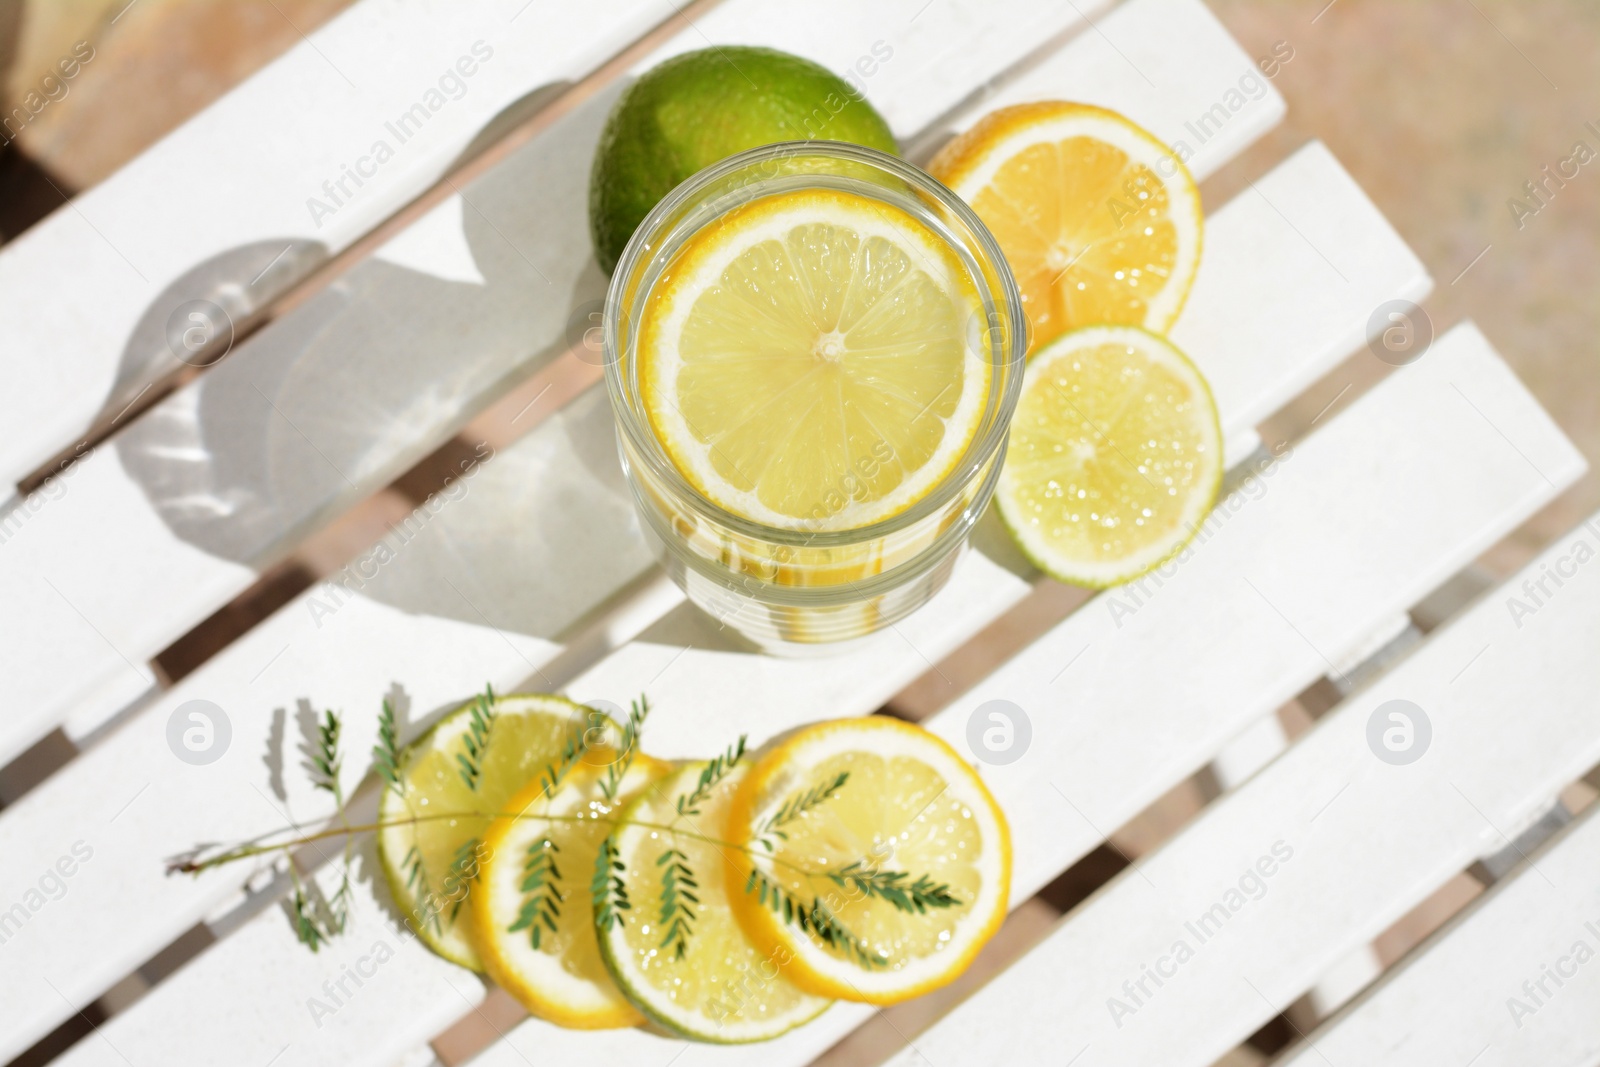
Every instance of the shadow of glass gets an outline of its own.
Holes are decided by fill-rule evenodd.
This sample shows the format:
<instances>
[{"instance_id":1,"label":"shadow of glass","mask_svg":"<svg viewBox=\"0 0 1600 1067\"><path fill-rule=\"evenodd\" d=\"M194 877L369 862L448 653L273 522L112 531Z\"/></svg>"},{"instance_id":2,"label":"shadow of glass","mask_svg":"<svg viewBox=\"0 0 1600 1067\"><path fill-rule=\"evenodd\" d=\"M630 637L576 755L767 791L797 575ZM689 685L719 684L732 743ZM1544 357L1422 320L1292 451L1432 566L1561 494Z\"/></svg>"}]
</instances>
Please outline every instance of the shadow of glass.
<instances>
[{"instance_id":1,"label":"shadow of glass","mask_svg":"<svg viewBox=\"0 0 1600 1067\"><path fill-rule=\"evenodd\" d=\"M448 618L554 640L599 603L649 568L653 560L617 456L609 400L602 386L594 386L523 439L462 480L454 498L443 497L439 511L411 538L399 529L388 538L395 555L358 589L362 595L416 614Z\"/></svg>"},{"instance_id":2,"label":"shadow of glass","mask_svg":"<svg viewBox=\"0 0 1600 1067\"><path fill-rule=\"evenodd\" d=\"M424 217L419 223L290 314L264 328L230 358L158 405L114 441L120 461L175 535L214 555L260 569L281 557L300 537L402 473L495 397L568 347L568 322L576 311L602 297L607 280L593 262L587 229L587 166L618 85L592 98ZM526 573L541 570L535 543L506 512L503 543ZM602 538L601 517L577 512L564 517ZM503 567L473 558L457 568ZM482 622L469 608L442 612ZM528 97L505 110L528 109Z\"/></svg>"},{"instance_id":3,"label":"shadow of glass","mask_svg":"<svg viewBox=\"0 0 1600 1067\"><path fill-rule=\"evenodd\" d=\"M154 384L188 367L204 366L226 355L239 331L294 279L310 273L330 257L326 245L298 238L273 238L230 249L201 263L170 283L145 311L126 341L114 380L95 424L117 416Z\"/></svg>"}]
</instances>

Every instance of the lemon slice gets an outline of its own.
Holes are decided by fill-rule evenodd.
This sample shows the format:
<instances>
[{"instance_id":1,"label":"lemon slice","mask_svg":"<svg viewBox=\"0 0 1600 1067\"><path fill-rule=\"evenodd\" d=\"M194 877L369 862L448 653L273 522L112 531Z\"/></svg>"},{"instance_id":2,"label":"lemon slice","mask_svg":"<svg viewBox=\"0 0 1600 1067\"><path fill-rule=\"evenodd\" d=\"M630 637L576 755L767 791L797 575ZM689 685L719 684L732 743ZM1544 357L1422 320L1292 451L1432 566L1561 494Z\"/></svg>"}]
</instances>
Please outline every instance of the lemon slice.
<instances>
[{"instance_id":1,"label":"lemon slice","mask_svg":"<svg viewBox=\"0 0 1600 1067\"><path fill-rule=\"evenodd\" d=\"M992 370L981 340L979 290L949 245L909 213L879 200L837 190L815 189L768 195L730 211L695 234L654 287L642 314L637 346L639 392L653 431L677 469L700 493L726 510L773 527L822 531L860 528L907 509L933 489L959 461L977 432L988 398Z\"/></svg>"},{"instance_id":2,"label":"lemon slice","mask_svg":"<svg viewBox=\"0 0 1600 1067\"><path fill-rule=\"evenodd\" d=\"M379 815L378 852L394 901L418 936L438 954L474 971L483 969L470 937L470 889L488 856L483 837L508 800L538 773L561 759L570 746L578 762L603 766L621 731L603 714L558 696L517 694L491 699L481 696L454 710L399 754L396 777L400 788L386 784L379 803Z\"/></svg>"},{"instance_id":3,"label":"lemon slice","mask_svg":"<svg viewBox=\"0 0 1600 1067\"><path fill-rule=\"evenodd\" d=\"M490 977L535 1015L568 1028L596 1029L632 1026L645 1021L613 983L598 951L590 892L591 878L600 844L613 831L613 817L647 785L673 771L670 764L639 753L614 783L604 773L586 768L570 776L551 794L537 778L506 804L506 815L496 820L483 837L489 856L471 894L474 943Z\"/></svg>"},{"instance_id":4,"label":"lemon slice","mask_svg":"<svg viewBox=\"0 0 1600 1067\"><path fill-rule=\"evenodd\" d=\"M1088 105L1040 101L996 110L943 148L928 170L966 200L989 227L1013 269L1030 322L1034 351L1067 330L1094 324L1129 324L1164 333L1178 317L1197 270L1202 242L1201 200L1194 181L1178 157L1157 138L1119 114Z\"/></svg>"},{"instance_id":5,"label":"lemon slice","mask_svg":"<svg viewBox=\"0 0 1600 1067\"><path fill-rule=\"evenodd\" d=\"M736 854L729 894L752 941L770 955L786 958L796 984L821 995L880 1004L896 1003L947 984L961 973L1001 924L1007 911L1011 864L1009 832L1002 812L978 776L946 743L918 727L880 716L817 724L794 733L759 761L741 784L729 816L729 840L747 848Z\"/></svg>"},{"instance_id":6,"label":"lemon slice","mask_svg":"<svg viewBox=\"0 0 1600 1067\"><path fill-rule=\"evenodd\" d=\"M1000 515L1027 556L1043 571L1061 581L1102 589L1137 577L1176 554L1196 534L1215 501L1223 472L1223 449L1217 410L1204 377L1181 352L1162 338L1133 327L1092 327L1068 333L1038 351L1029 364L1010 431L1009 452L994 496Z\"/></svg>"},{"instance_id":7,"label":"lemon slice","mask_svg":"<svg viewBox=\"0 0 1600 1067\"><path fill-rule=\"evenodd\" d=\"M601 953L618 986L646 1017L675 1034L707 1042L740 1043L773 1038L818 1016L832 1001L802 991L787 979L786 956L780 950L757 950L729 909L729 848L719 844L729 805L749 765L722 759L720 777L698 792L709 764L696 762L649 786L621 815L622 824L611 839L615 865L608 872L611 888L596 901ZM671 876L676 900L691 910L666 912L662 889Z\"/></svg>"}]
</instances>

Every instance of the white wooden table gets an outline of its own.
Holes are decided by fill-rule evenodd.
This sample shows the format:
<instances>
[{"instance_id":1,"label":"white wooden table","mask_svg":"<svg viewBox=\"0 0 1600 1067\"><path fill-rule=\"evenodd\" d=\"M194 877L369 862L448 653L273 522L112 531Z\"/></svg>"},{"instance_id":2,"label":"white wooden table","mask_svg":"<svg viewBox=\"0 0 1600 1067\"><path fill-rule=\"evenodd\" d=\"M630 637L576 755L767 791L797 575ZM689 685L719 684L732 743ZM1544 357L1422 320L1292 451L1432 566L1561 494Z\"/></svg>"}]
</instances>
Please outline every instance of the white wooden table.
<instances>
[{"instance_id":1,"label":"white wooden table","mask_svg":"<svg viewBox=\"0 0 1600 1067\"><path fill-rule=\"evenodd\" d=\"M496 446L478 442L458 479L352 566L357 579L311 587L168 689L148 662L325 526L382 489L524 380L564 357L604 281L588 251L587 168L601 120L630 73L708 43L768 43L847 71L861 55L889 53L865 87L915 161L996 105L1044 97L1082 100L1121 110L1176 146L1203 180L1283 118L1283 99L1199 0L704 1L681 10L672 0L362 0L202 114L0 252L0 471L8 487L48 466L59 473L0 515L0 763L59 728L83 750L0 816L0 1062L19 1054L199 925L215 941L60 1056L59 1064L395 1065L432 1062L429 1042L485 1003L486 983L408 940L370 876L358 881L352 932L315 956L297 944L279 906L287 880L271 867L165 878L161 859L195 843L331 815L325 796L262 757L294 741L301 701L345 711L345 789L370 804L366 763L382 694L396 693L412 733L485 681L617 702L649 692L653 753L696 756L713 736L766 736L820 717L867 714L1019 604L1039 580L988 522L944 593L868 651L799 663L744 652L655 572L621 480L604 391L592 386ZM907 1045L897 1064L1210 1065L1309 989L1331 1008L1370 978L1365 945L1474 860L1504 852L1600 755L1600 518L1574 530L1405 654L1374 659L1417 604L1579 478L1586 463L1473 325L1460 323L1361 397L1331 406L1302 440L1261 444L1255 427L1368 342L1374 309L1429 293L1427 271L1324 146L1309 142L1211 214L1200 276L1173 337L1208 375L1222 412L1233 486L1188 563L1084 604L926 722L964 752L969 716L991 699L1022 707L1033 735L1021 759L978 766L1011 819L1017 908L1157 798L1209 764L1230 790ZM1302 1064L1600 1065L1600 962L1560 963L1580 939L1600 953L1600 817L1586 816L1285 1055ZM640 1031L573 1033L528 1019L482 1050L473 1063L807 1064L874 1014L846 1004L764 1047L695 1047ZM307 205L462 56L474 57L465 90L333 212ZM214 763L181 762L167 743L169 720L196 699L224 709L231 736ZM442 179L427 205L314 294L275 312L280 297ZM1364 679L1305 736L1287 747L1273 712L1319 679ZM1384 761L1368 739L1400 699L1424 711L1432 737L1414 763ZM225 310L239 339L181 353L167 343L167 324L196 300ZM328 1017L307 1005L382 943L394 954ZM469 176L448 176L512 123L534 120ZM205 370L161 396L185 362Z\"/></svg>"}]
</instances>

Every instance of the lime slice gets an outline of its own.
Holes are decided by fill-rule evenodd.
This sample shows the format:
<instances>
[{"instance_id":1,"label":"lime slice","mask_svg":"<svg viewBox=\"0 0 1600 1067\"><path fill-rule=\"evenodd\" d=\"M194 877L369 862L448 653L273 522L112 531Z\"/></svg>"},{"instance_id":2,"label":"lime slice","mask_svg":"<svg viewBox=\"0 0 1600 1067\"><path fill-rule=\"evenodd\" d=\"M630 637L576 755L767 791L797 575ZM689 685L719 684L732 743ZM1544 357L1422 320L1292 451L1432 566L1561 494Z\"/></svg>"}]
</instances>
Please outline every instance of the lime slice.
<instances>
[{"instance_id":1,"label":"lime slice","mask_svg":"<svg viewBox=\"0 0 1600 1067\"><path fill-rule=\"evenodd\" d=\"M795 732L759 761L740 784L728 817L728 839L745 848L733 854L729 891L734 910L753 941L767 953L786 960L794 983L817 994L879 1004L893 1004L946 985L964 971L1007 914L1011 866L1009 830L1000 808L975 772L944 741L917 726L879 716L820 723Z\"/></svg>"},{"instance_id":2,"label":"lime slice","mask_svg":"<svg viewBox=\"0 0 1600 1067\"><path fill-rule=\"evenodd\" d=\"M452 712L399 754L396 777L400 787L385 786L379 803L379 822L387 824L378 834L378 853L394 900L420 938L441 956L475 971L483 967L469 936L470 889L488 855L483 841L493 819L530 779L562 759L569 749L580 764L603 766L620 737L620 729L601 713L556 696L515 694L490 700L481 695Z\"/></svg>"},{"instance_id":3,"label":"lime slice","mask_svg":"<svg viewBox=\"0 0 1600 1067\"><path fill-rule=\"evenodd\" d=\"M1163 338L1134 327L1101 326L1069 332L1038 351L1029 364L1011 426L1009 452L994 496L999 513L1025 554L1044 572L1061 581L1100 589L1131 580L1174 556L1197 532L1215 501L1223 472L1223 448L1216 406L1204 378L1189 359Z\"/></svg>"},{"instance_id":4,"label":"lime slice","mask_svg":"<svg viewBox=\"0 0 1600 1067\"><path fill-rule=\"evenodd\" d=\"M709 500L736 514L774 527L823 531L860 528L905 510L930 492L957 464L978 431L990 391L991 368L975 324L980 318L978 288L950 246L923 223L888 203L837 190L811 189L765 196L726 213L694 235L647 298L637 346L639 390L653 431L680 473Z\"/></svg>"},{"instance_id":5,"label":"lime slice","mask_svg":"<svg viewBox=\"0 0 1600 1067\"><path fill-rule=\"evenodd\" d=\"M590 895L591 877L600 843L612 832L614 815L652 782L673 771L673 765L638 753L617 781L588 767L568 777L554 793L547 793L542 781L535 779L506 804L507 815L495 820L484 837L489 857L471 893L474 943L490 977L536 1016L569 1028L597 1029L633 1026L645 1021L615 986L599 954Z\"/></svg>"},{"instance_id":6,"label":"lime slice","mask_svg":"<svg viewBox=\"0 0 1600 1067\"><path fill-rule=\"evenodd\" d=\"M709 764L692 763L650 786L620 815L623 824L613 836L607 887L595 900L601 952L611 975L630 1001L650 1020L680 1036L715 1043L740 1043L773 1038L818 1016L831 1001L802 992L788 980L783 957L755 949L729 908L729 849L705 838L719 839L730 801L748 765L722 760L723 775L706 789L696 791ZM670 879L677 907L668 909L663 893Z\"/></svg>"}]
</instances>

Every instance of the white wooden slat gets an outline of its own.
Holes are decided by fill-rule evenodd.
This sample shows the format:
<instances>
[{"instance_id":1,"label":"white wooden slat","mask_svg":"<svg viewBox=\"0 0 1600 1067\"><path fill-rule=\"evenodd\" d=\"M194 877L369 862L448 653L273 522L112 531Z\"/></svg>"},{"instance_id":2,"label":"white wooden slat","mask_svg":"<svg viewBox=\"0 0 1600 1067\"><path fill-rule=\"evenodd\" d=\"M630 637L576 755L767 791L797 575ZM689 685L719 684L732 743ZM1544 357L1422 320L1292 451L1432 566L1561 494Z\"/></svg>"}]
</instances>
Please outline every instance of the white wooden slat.
<instances>
[{"instance_id":1,"label":"white wooden slat","mask_svg":"<svg viewBox=\"0 0 1600 1067\"><path fill-rule=\"evenodd\" d=\"M1203 4L1157 12L1127 3L1096 20L1091 47L1098 55L1094 74L1087 68L1043 64L1006 84L950 125L958 131L995 108L1038 100L1063 99L1110 107L1132 116L1169 146L1199 180L1226 163L1282 118L1287 107L1271 81ZM1182 48L1218 49L1226 41L1227 61L1174 66L1168 57ZM1116 70L1115 97L1108 96L1104 72Z\"/></svg>"},{"instance_id":2,"label":"white wooden slat","mask_svg":"<svg viewBox=\"0 0 1600 1067\"><path fill-rule=\"evenodd\" d=\"M712 621L685 605L567 687L578 699L624 700L644 689L663 711L653 732L652 748L666 754L703 749L706 738L753 728L769 732L822 715L867 712L975 630L1007 608L1026 588L1026 582L979 554L959 570L954 585L924 611L904 622L878 645L851 656L830 659L822 671L817 664L754 656L736 651ZM635 1034L572 1038L531 1022L508 1047L494 1054L509 1062L540 1049L544 1055L557 1047L606 1060L640 1054L654 1039ZM827 1024L803 1029L782 1044L761 1049L761 1057L800 1063L822 1049L862 1017L860 1011L842 1006L832 1011ZM1256 261L1262 282L1218 289L1238 297L1240 314L1248 314L1253 302L1242 294L1260 295L1272 264ZM1202 367L1238 354L1223 343L1195 350ZM697 1048L687 1055L711 1063L740 1053ZM1256 359L1284 358L1282 345L1265 349ZM1304 178L1309 172L1287 163L1288 173ZM1330 209L1341 201L1330 194L1322 202ZM1249 210L1271 210L1251 198ZM1308 337L1308 349L1318 350L1318 342Z\"/></svg>"},{"instance_id":3,"label":"white wooden slat","mask_svg":"<svg viewBox=\"0 0 1600 1067\"><path fill-rule=\"evenodd\" d=\"M1282 171L1284 181L1311 181L1323 190L1323 204L1347 220L1347 234L1357 248L1378 248L1379 243L1370 243L1362 234L1374 229L1389 235L1386 226L1322 149L1313 149L1288 163ZM1239 317L1254 313L1246 294L1265 294L1275 301L1294 307L1294 293L1275 289L1275 278L1294 277L1293 266L1310 253L1290 226L1285 226L1270 245L1261 245L1262 258L1254 263L1250 274L1237 275L1234 285L1216 285L1216 299L1236 299ZM1331 346L1330 335L1343 330L1345 318L1360 317L1358 311L1371 297L1371 293L1353 293L1345 313L1328 317L1304 314L1295 333L1253 352L1238 352L1227 344L1226 332L1196 351L1203 363L1230 358L1254 358L1268 362L1281 359L1299 343L1317 358L1337 358L1327 350ZM378 676L367 681L371 688L380 688L395 677L392 664L405 661L408 644L395 638L394 627L376 632L374 643L358 655L345 645L329 660L336 663L340 679L355 677L358 662L382 661ZM1397 289L1415 291L1426 283L1417 263L1397 238L1393 238L1371 261L1363 262L1366 277L1374 278L1377 293ZM1258 203L1243 202L1220 213L1213 223L1212 250L1226 250L1230 234L1241 232L1256 240L1260 228L1249 219L1234 220L1235 209L1249 214L1268 209ZM321 689L316 680L335 667L323 667L319 670L302 669L292 673L278 664L268 676L291 678L290 686L298 681L299 688L285 694L285 700L310 688ZM239 649L254 648L251 676L283 648L274 641L252 641L248 637ZM1011 578L1010 592L991 602L978 616L993 617L1027 587ZM462 673L461 686L476 685L491 669L486 664L482 672ZM406 574L406 557L401 557L384 573ZM194 693L209 674L203 671L182 693ZM355 713L371 713L352 700L345 707ZM582 455L573 467L592 466L592 459ZM180 811L187 802L178 796L172 806ZM168 710L180 695L176 693L161 707ZM500 638L483 635L483 640L494 646ZM1226 262L1245 262L1244 256L1231 256ZM493 589L494 581L485 581L479 589ZM948 641L959 641L964 632L951 634ZM1278 179L1276 175L1263 184L1270 189ZM426 639L418 647L419 653L427 653ZM226 670L241 672L232 660ZM1003 571L990 565L991 572L1003 577ZM154 908L163 897L157 895L149 906ZM257 799L246 794L245 800L253 806ZM575 514L568 506L560 514ZM362 750L362 744L352 744L352 750ZM361 724L370 731L370 719ZM171 821L156 823L170 828ZM474 598L482 597L483 593L473 592ZM537 483L539 478L531 478L528 483ZM307 608L306 602L293 609ZM448 522L449 511L441 522ZM965 619L971 614L959 613ZM508 661L501 661L504 670Z\"/></svg>"},{"instance_id":4,"label":"white wooden slat","mask_svg":"<svg viewBox=\"0 0 1600 1067\"><path fill-rule=\"evenodd\" d=\"M1600 807L1594 807L1511 879L1498 884L1348 1009L1309 1035L1309 1041L1283 1059L1282 1067L1333 1064L1431 1067L1439 1063L1475 1061L1485 1067L1536 1064L1546 1067L1591 1067L1600 1060L1600 970L1593 962L1600 956Z\"/></svg>"},{"instance_id":5,"label":"white wooden slat","mask_svg":"<svg viewBox=\"0 0 1600 1067\"><path fill-rule=\"evenodd\" d=\"M90 754L0 821L0 838L54 843L63 824L98 826L116 815L120 829L95 846L116 853L100 870L144 870L146 898L122 879L102 884L99 895L78 893L82 915L57 911L29 928L39 959L63 963L66 938L83 948L83 958L50 973L75 1003L89 998L229 896L230 882L174 883L143 864L184 844L165 835L199 809L215 820L194 826L200 837L224 835L247 819L266 814L245 754L172 780L155 775L154 793L143 769L169 760L159 728L172 709L198 696L231 710L288 707L303 696L348 709L352 752L370 745L374 694L398 679L412 689L418 716L434 711L453 690L430 671L411 677L417 661L456 675L455 692L492 681L503 689L553 658L563 629L648 567L632 510L618 477L605 395L596 389L523 443L464 480L464 503L451 491L437 518L418 513L419 534L403 531L350 567L364 595L353 599L323 586L304 595L138 719L102 751ZM802 52L842 69L886 33L904 69L922 73L872 90L874 100L903 101L885 110L916 122L919 107L940 108L957 99L959 86L942 81L951 41L962 41L963 70L976 77L978 61L998 69L1037 43L1037 30L1080 15L1018 6L975 42L966 6L946 3L918 18L912 7L810 9L826 21L799 36L768 1L728 3L683 36L700 40L763 40ZM581 203L588 155L603 107L560 124L543 139L548 178L567 180L566 199L547 213L560 224L540 242L576 261L588 258ZM415 262L448 253L450 228L436 223L452 209L449 202L378 254L382 260ZM38 983L17 997L15 1042L68 1013L66 1002ZM259 715L234 723L236 750L259 753L267 743L270 721ZM239 393L251 384L249 354L243 350L200 383L209 389L237 374ZM1190 43L1216 67L1236 59L1225 36ZM224 800L217 788L218 768L231 766L241 790ZM524 560L594 559L594 567L529 568ZM124 815L106 803L124 785L141 803ZM315 818L327 813L313 798L299 797L296 817ZM326 299L355 303L364 287L350 282ZM293 315L256 342L282 331L311 332ZM159 571L159 551L140 552L140 571ZM115 914L126 918L101 926L111 944L83 935ZM309 315L314 329L326 330L332 312ZM1186 2L1170 9L1179 18L1204 8ZM517 179L550 189L524 166ZM164 595L167 580L159 575L148 596ZM642 67L685 44L677 38ZM82 527L102 526L104 516L82 516ZM563 137L577 148L550 148ZM129 907L140 898L154 911ZM426 617L413 627L407 612Z\"/></svg>"},{"instance_id":6,"label":"white wooden slat","mask_svg":"<svg viewBox=\"0 0 1600 1067\"><path fill-rule=\"evenodd\" d=\"M75 712L94 720L135 686L137 666L240 591L303 535L408 468L503 390L569 345L569 314L603 293L604 280L593 264L586 226L588 167L599 128L620 84L596 96L430 213L319 296L250 339L230 359L165 401L13 512L0 556L0 602L25 608L0 617L0 647L9 651L0 680L0 763L33 741L85 700L101 703ZM641 67L672 51L732 40L781 46L837 69L851 69L877 45L893 53L865 83L873 100L908 124L957 102L964 86L942 76L957 49L963 77L991 76L1082 16L1077 11L1034 0L1008 0L1003 10L971 0L935 5L919 16L912 0L868 6L837 0L808 8L800 21L776 0L730 0L683 31Z\"/></svg>"},{"instance_id":7,"label":"white wooden slat","mask_svg":"<svg viewBox=\"0 0 1600 1067\"><path fill-rule=\"evenodd\" d=\"M599 0L579 6L508 0L408 4L367 0L339 15L97 186L74 199L0 251L0 339L6 370L0 397L0 484L10 484L79 438L102 411L112 417L150 382L183 366L165 342L168 314L188 300L206 299L242 314L255 310L436 181L494 116L536 89L580 78L677 7L668 0ZM381 163L362 162L381 140L393 154ZM393 124L418 103L425 110L403 127ZM343 175L355 166L373 172L358 184ZM345 196L322 186L343 179ZM312 213L313 196L332 210Z\"/></svg>"},{"instance_id":8,"label":"white wooden slat","mask_svg":"<svg viewBox=\"0 0 1600 1067\"><path fill-rule=\"evenodd\" d=\"M1019 904L1156 796L1199 767L1244 724L1266 712L1326 670L1326 663L1240 580L1246 574L1279 599L1305 634L1333 648L1386 616L1385 600L1417 598L1550 498L1557 488L1532 472L1492 429L1442 405L1453 383L1496 393L1502 425L1560 486L1582 472L1581 459L1511 374L1470 328L1429 356L1437 365L1391 381L1337 417L1281 464L1267 493L1228 518L1143 608L1117 625L1102 598L1080 610L927 725L965 753L968 716L990 699L1010 700L1030 715L1032 744L1018 763L979 767L1010 818L1015 853L1012 902ZM639 660L649 654L659 666L677 651L669 645L640 649L653 636L648 630L638 641L571 684L576 697L647 687L662 714L651 726L651 749L670 757L704 750L707 738L754 730L758 739L811 719L871 711L880 674L895 672L895 657L882 652L831 665L825 679L801 665L751 656L691 657L651 681ZM651 1041L642 1035L619 1036L605 1050L571 1043L546 1024L531 1020L481 1063L503 1067L536 1050L588 1048L617 1057ZM864 1016L847 1009L745 1057L753 1064L802 1063ZM959 1052L953 1040L932 1042L937 1062L1057 1062L1064 1037L1009 1057L981 1047L970 1019ZM723 1054L695 1048L683 1063L716 1063ZM1325 501L1337 498L1349 523L1329 522ZM913 643L931 623L921 614L905 625ZM1454 475L1462 461L1478 475L1475 480ZM1440 447L1418 446L1413 433ZM1013 1030L1037 1025L1012 1019Z\"/></svg>"},{"instance_id":9,"label":"white wooden slat","mask_svg":"<svg viewBox=\"0 0 1600 1067\"><path fill-rule=\"evenodd\" d=\"M1033 1062L1044 1050L1082 1052L1081 1064L1208 1065L1301 993L1322 970L1396 920L1475 858L1499 849L1564 786L1600 760L1600 725L1592 714L1600 663L1591 653L1600 634L1600 570L1573 564L1575 553L1592 559L1600 540L1594 524L1557 544L1388 674L1339 708L1288 753L1071 916L1048 939L919 1039L959 1062L979 1049L999 1061ZM1431 721L1432 739L1416 762L1397 766L1378 758L1368 739L1369 721L1395 699L1414 703ZM1515 619L1507 605L1527 578L1537 579L1564 558L1571 575L1532 616ZM1532 444L1527 428L1510 419L1498 424L1517 445ZM1421 1054L1427 1063L1454 1062L1437 1044ZM1478 402L1488 398L1478 387L1450 376ZM1485 1062L1544 1063L1540 1058L1503 1057ZM1296 626L1316 625L1290 606ZM1434 394L1446 406L1454 397L1447 387ZM1075 787L1066 767L1055 781ZM1554 458L1530 451L1534 464ZM1470 412L1482 433L1494 432Z\"/></svg>"},{"instance_id":10,"label":"white wooden slat","mask_svg":"<svg viewBox=\"0 0 1600 1067\"><path fill-rule=\"evenodd\" d=\"M1363 264L1378 293L1396 289L1415 292L1426 286L1421 267L1327 155L1319 150L1310 153L1285 171L1289 180L1317 182L1326 194L1328 204L1341 206L1350 220L1352 232L1375 230L1390 237L1388 244L1356 240L1351 246L1373 256ZM371 687L380 688L396 675L384 672L401 670L410 656L428 654L427 641L409 642L397 639L394 628L388 628L360 651L347 644L328 656L328 663L338 663L341 681L364 675ZM1298 237L1286 226L1253 263L1245 256L1222 257L1224 262L1251 268L1237 278L1237 285L1217 288L1218 299L1229 295L1236 300L1243 291L1271 292L1274 297L1292 301L1296 294L1274 288L1274 278L1294 276L1291 268L1305 253ZM1329 337L1344 331L1344 318L1361 317L1360 309L1373 297L1371 292L1359 290L1352 292L1342 315L1307 314L1301 329L1291 338L1278 338L1273 345L1237 356L1271 362L1291 357L1297 342L1315 359L1336 358L1328 353ZM1232 232L1260 233L1259 227L1247 222L1235 222L1226 208L1213 222L1212 248L1226 248ZM346 728L352 738L352 751L361 751L371 730L371 707L344 705L354 721ZM556 512L568 516L584 513L565 502L558 508L533 509L497 516L503 525L500 536L528 536L516 528L521 516ZM480 654L476 660L462 656L455 662L462 671L461 688L479 684L490 669L491 658ZM186 792L178 792L164 804L158 799L156 808L148 818L152 826L172 827L172 816L159 818L161 809L171 814L184 810ZM493 544L483 544L482 532L466 523L463 537L441 556L476 548L493 551ZM213 669L209 665L160 706L168 709L179 696L205 691L201 688ZM320 674L282 671L276 666L268 677L286 676L300 679L300 691ZM421 567L414 571L422 580L411 584L439 586L438 571ZM1207 348L1214 350L1216 359L1234 358L1236 353L1219 338ZM406 574L413 557L402 556L384 574ZM593 457L580 448L575 451L573 468L592 466ZM279 649L272 643L259 643L257 662L264 662ZM1014 597L1008 593L984 612L986 619L1001 611ZM493 578L472 590L474 599L484 594L479 591L495 587ZM512 484L538 485L538 477L511 478ZM513 458L510 452L485 466L489 471ZM162 898L153 893L149 905L160 911ZM590 548L588 558L599 559L605 550ZM244 793L244 804L257 805L259 799ZM438 520L447 526L456 512L451 511ZM1267 210L1260 204L1243 207L1246 212ZM233 674L240 670L237 662L230 661L226 669ZM125 885L119 895L125 900L134 895ZM610 435L609 425L601 425L597 431L603 436ZM513 661L501 655L500 671ZM254 634L235 649L253 644ZM1246 303L1239 302L1240 315L1248 313ZM1317 310L1315 302L1308 300L1308 312ZM949 641L959 641L963 634L951 634ZM552 499L562 500L562 493L553 493ZM1191 39L1189 45L1192 51L1198 40ZM106 914L95 912L102 922ZM321 673L335 668L319 667ZM445 980L436 974L431 980ZM184 920L173 918L174 925ZM1021 582L1014 586L1020 593ZM485 643L493 644L485 634Z\"/></svg>"}]
</instances>

